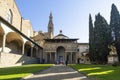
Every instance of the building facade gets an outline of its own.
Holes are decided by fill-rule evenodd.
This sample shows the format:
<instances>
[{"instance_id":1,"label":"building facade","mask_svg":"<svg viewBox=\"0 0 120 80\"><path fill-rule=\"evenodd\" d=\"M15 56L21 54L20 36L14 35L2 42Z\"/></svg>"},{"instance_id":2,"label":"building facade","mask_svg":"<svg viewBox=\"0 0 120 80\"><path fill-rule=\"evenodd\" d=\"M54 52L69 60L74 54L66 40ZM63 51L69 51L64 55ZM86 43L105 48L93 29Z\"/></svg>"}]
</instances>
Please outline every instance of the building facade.
<instances>
[{"instance_id":1,"label":"building facade","mask_svg":"<svg viewBox=\"0 0 120 80\"><path fill-rule=\"evenodd\" d=\"M78 51L83 49L82 46L88 46L88 44L84 45L79 43L77 43L78 38L70 38L63 34L61 29L59 34L55 36L54 33L54 29L53 18L52 13L50 13L48 25L48 31L46 32L38 31L40 32L34 32L30 21L23 18L20 13L18 8L17 7L15 0L0 0L0 66L4 66L11 65L19 64L38 63L65 63L65 61L68 61L68 63L75 63L82 62L79 60L86 60L81 58L84 57L79 55L83 53ZM89 47L86 47L85 51L88 48Z\"/></svg>"},{"instance_id":2,"label":"building facade","mask_svg":"<svg viewBox=\"0 0 120 80\"><path fill-rule=\"evenodd\" d=\"M19 64L34 63L35 61L35 64L37 60L36 58L40 59L41 58L40 55L42 51L42 47L31 39L31 37L33 37L34 32L31 24L29 20L27 20L23 19L19 11L15 2L15 0L0 0L0 65L10 65Z\"/></svg>"},{"instance_id":3,"label":"building facade","mask_svg":"<svg viewBox=\"0 0 120 80\"><path fill-rule=\"evenodd\" d=\"M34 40L40 44L41 44L41 45L43 48L43 56L42 54L45 63L63 63L64 65L65 61L68 61L68 63L86 63L84 64L90 63L89 57L87 55L83 56L83 54L88 54L88 51L85 50L88 50L89 46L88 48L88 43L79 43L77 42L78 38L70 38L62 33L62 30L60 30L60 33L58 35L54 36L54 26L52 18L53 19L52 13L50 13L48 25L48 32L42 33L44 32L39 31L37 35L33 37Z\"/></svg>"},{"instance_id":4,"label":"building facade","mask_svg":"<svg viewBox=\"0 0 120 80\"><path fill-rule=\"evenodd\" d=\"M65 61L68 61L68 63L76 63L77 59L77 50L78 44L77 43L77 39L73 39L69 38L61 33L59 34L52 39L45 39L45 42L43 50L44 50L44 56L45 62L50 63L56 63L54 62L61 63L65 63Z\"/></svg>"},{"instance_id":5,"label":"building facade","mask_svg":"<svg viewBox=\"0 0 120 80\"><path fill-rule=\"evenodd\" d=\"M79 53L78 63L86 64L90 64L90 61L88 53L89 53L89 43L78 43L78 55Z\"/></svg>"}]
</instances>

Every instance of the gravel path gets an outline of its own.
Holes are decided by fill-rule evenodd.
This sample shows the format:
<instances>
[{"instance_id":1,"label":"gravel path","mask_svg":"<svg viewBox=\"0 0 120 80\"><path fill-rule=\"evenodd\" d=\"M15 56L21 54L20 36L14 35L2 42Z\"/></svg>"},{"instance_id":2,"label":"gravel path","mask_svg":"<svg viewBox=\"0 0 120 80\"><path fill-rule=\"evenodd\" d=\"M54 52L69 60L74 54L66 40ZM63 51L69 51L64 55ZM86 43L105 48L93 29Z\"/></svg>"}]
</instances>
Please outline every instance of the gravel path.
<instances>
[{"instance_id":1,"label":"gravel path","mask_svg":"<svg viewBox=\"0 0 120 80\"><path fill-rule=\"evenodd\" d=\"M61 65L56 65L52 67L45 70L41 72L36 73L38 74L33 74L35 75L28 77L30 78L24 79L27 80L91 80L89 79L85 76L79 73L71 68L67 66Z\"/></svg>"}]
</instances>

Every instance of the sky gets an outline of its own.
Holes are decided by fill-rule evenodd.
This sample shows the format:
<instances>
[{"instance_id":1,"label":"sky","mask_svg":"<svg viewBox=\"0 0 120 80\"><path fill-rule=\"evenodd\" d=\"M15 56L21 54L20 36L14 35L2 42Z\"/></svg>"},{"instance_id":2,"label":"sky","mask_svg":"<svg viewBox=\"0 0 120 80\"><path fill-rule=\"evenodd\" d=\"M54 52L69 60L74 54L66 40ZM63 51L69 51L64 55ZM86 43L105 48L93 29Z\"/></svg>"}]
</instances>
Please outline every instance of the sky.
<instances>
[{"instance_id":1,"label":"sky","mask_svg":"<svg viewBox=\"0 0 120 80\"><path fill-rule=\"evenodd\" d=\"M69 37L70 38L79 38L78 42L81 43L88 43L89 41L89 14L91 14L92 15L93 23L95 19L95 15L97 15L99 13L106 19L109 24L110 18L111 6L113 2L117 7L120 12L120 0L16 0L16 3L23 18L26 19L30 20L34 31L38 31L47 32L48 23L49 19L50 12L52 12L53 17L54 29L54 33L55 35L59 34L59 31L62 30L63 34Z\"/></svg>"}]
</instances>

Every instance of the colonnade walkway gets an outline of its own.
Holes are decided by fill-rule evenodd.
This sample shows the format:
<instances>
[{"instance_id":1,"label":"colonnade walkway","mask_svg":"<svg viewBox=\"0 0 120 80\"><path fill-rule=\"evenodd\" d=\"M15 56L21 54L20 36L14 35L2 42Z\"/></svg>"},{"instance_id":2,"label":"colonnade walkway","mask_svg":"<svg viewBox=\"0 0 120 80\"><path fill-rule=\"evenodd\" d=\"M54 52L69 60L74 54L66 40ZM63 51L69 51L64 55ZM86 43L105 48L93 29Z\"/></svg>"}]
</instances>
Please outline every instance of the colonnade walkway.
<instances>
[{"instance_id":1,"label":"colonnade walkway","mask_svg":"<svg viewBox=\"0 0 120 80\"><path fill-rule=\"evenodd\" d=\"M52 67L37 73L33 75L28 78L24 79L27 80L89 80L91 79L87 79L89 78L80 73L67 66L63 65L56 65Z\"/></svg>"}]
</instances>

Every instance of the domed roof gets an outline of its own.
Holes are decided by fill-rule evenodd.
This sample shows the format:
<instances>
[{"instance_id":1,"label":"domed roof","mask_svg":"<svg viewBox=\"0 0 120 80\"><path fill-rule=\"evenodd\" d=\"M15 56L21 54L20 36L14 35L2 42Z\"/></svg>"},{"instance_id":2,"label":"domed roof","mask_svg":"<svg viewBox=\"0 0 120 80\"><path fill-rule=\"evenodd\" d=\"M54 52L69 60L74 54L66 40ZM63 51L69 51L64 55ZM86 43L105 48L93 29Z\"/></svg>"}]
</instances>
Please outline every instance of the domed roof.
<instances>
[{"instance_id":1,"label":"domed roof","mask_svg":"<svg viewBox=\"0 0 120 80\"><path fill-rule=\"evenodd\" d=\"M62 34L58 34L58 35L53 38L55 39L70 39L68 37Z\"/></svg>"},{"instance_id":2,"label":"domed roof","mask_svg":"<svg viewBox=\"0 0 120 80\"><path fill-rule=\"evenodd\" d=\"M55 39L68 39L70 38L62 34L62 30L60 30L60 34L58 34L58 35L53 38Z\"/></svg>"}]
</instances>

